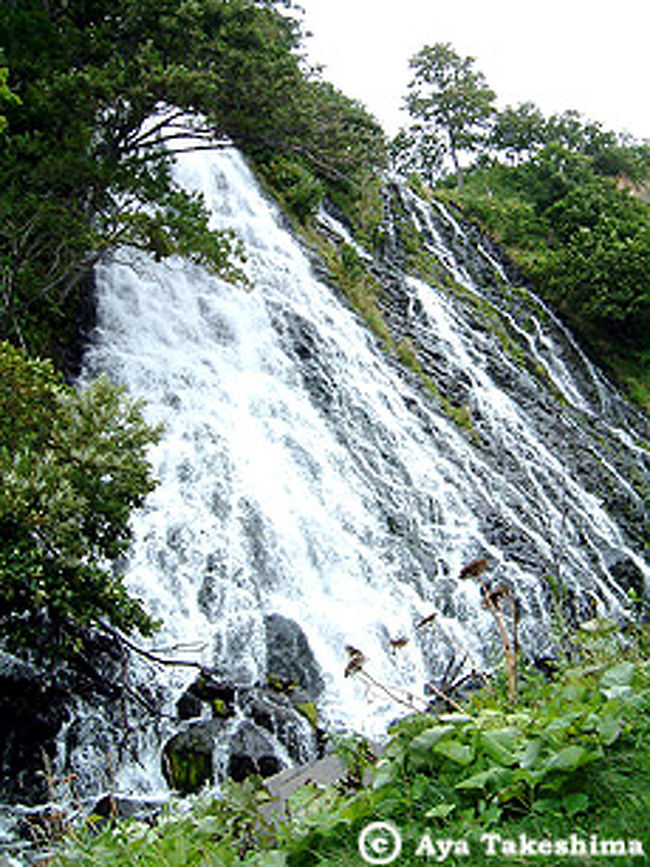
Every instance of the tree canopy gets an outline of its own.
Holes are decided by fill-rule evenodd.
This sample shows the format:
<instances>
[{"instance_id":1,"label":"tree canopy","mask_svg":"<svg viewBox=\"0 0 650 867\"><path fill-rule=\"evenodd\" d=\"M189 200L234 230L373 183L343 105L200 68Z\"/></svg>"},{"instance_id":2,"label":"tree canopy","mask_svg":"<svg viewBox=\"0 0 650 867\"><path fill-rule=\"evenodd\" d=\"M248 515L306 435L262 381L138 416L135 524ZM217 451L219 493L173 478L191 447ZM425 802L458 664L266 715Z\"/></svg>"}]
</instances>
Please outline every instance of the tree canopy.
<instances>
[{"instance_id":1,"label":"tree canopy","mask_svg":"<svg viewBox=\"0 0 650 867\"><path fill-rule=\"evenodd\" d=\"M451 157L459 183L462 187L463 176L459 161L460 151L474 152L485 137L487 125L494 111L495 94L487 85L484 75L474 68L474 57L460 57L449 43L437 43L433 45L426 45L410 59L410 66L415 75L410 83L406 104L409 112L416 122L412 129L417 138L416 149L423 157L425 165L434 155L447 154Z\"/></svg>"},{"instance_id":2,"label":"tree canopy","mask_svg":"<svg viewBox=\"0 0 650 867\"><path fill-rule=\"evenodd\" d=\"M7 72L0 73L0 109L5 135L0 152L0 335L35 352L52 353L55 336L74 322L80 282L95 262L116 245L127 244L149 251L159 258L179 253L237 281L237 243L228 235L210 230L204 202L174 185L169 153L188 147L213 147L233 140L264 168L284 152L313 176L353 190L356 177L385 158L382 130L360 106L316 79L300 57L300 25L286 13L286 4L265 0L1 0L0 5L0 58L10 72L11 92L7 87Z\"/></svg>"},{"instance_id":3,"label":"tree canopy","mask_svg":"<svg viewBox=\"0 0 650 867\"><path fill-rule=\"evenodd\" d=\"M128 595L115 564L127 552L131 538L130 517L132 509L140 506L155 484L146 455L147 449L161 433L144 422L138 403L126 397L122 390L102 376L82 392L64 384L49 361L27 358L24 353L8 344L0 342L0 637L7 648L38 648L40 635L43 654L60 655L73 648L82 628L104 622L129 632L133 627L148 635L155 625L138 600Z\"/></svg>"}]
</instances>

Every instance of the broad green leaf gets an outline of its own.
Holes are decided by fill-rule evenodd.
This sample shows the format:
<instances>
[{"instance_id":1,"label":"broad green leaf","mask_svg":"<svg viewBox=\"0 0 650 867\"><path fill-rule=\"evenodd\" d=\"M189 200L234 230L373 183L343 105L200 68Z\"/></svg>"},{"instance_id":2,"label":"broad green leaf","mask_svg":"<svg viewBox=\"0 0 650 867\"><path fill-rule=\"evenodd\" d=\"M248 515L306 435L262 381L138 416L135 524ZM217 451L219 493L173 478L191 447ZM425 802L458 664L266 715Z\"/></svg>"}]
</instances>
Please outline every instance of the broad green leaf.
<instances>
[{"instance_id":1,"label":"broad green leaf","mask_svg":"<svg viewBox=\"0 0 650 867\"><path fill-rule=\"evenodd\" d=\"M597 729L600 740L606 745L611 745L618 737L622 728L622 721L620 717L608 715L598 722Z\"/></svg>"},{"instance_id":2,"label":"broad green leaf","mask_svg":"<svg viewBox=\"0 0 650 867\"><path fill-rule=\"evenodd\" d=\"M464 790L484 789L492 778L493 780L494 773L494 769L493 768L480 772L456 784L454 788Z\"/></svg>"},{"instance_id":3,"label":"broad green leaf","mask_svg":"<svg viewBox=\"0 0 650 867\"><path fill-rule=\"evenodd\" d=\"M534 801L532 808L534 812L544 815L561 815L561 811L559 810L558 801L555 799L539 799Z\"/></svg>"},{"instance_id":4,"label":"broad green leaf","mask_svg":"<svg viewBox=\"0 0 650 867\"><path fill-rule=\"evenodd\" d=\"M518 729L512 728L503 728L505 729L493 730L482 732L480 736L480 745L484 752L495 761L502 765L511 766L517 763L518 757L516 752L521 740L522 733Z\"/></svg>"},{"instance_id":5,"label":"broad green leaf","mask_svg":"<svg viewBox=\"0 0 650 867\"><path fill-rule=\"evenodd\" d=\"M473 751L470 746L459 743L453 740L444 740L435 745L434 752L458 764L465 766L471 763L473 759Z\"/></svg>"},{"instance_id":6,"label":"broad green leaf","mask_svg":"<svg viewBox=\"0 0 650 867\"><path fill-rule=\"evenodd\" d=\"M583 715L584 711L580 709L577 709L552 719L546 726L545 731L552 734L566 733L576 721Z\"/></svg>"},{"instance_id":7,"label":"broad green leaf","mask_svg":"<svg viewBox=\"0 0 650 867\"><path fill-rule=\"evenodd\" d=\"M424 815L426 819L435 818L443 819L450 815L456 807L456 805L452 803L442 803L426 811Z\"/></svg>"},{"instance_id":8,"label":"broad green leaf","mask_svg":"<svg viewBox=\"0 0 650 867\"><path fill-rule=\"evenodd\" d=\"M458 712L453 712L439 715L439 720L443 723L450 723L454 724L472 722L473 718L467 714L462 713Z\"/></svg>"},{"instance_id":9,"label":"broad green leaf","mask_svg":"<svg viewBox=\"0 0 650 867\"><path fill-rule=\"evenodd\" d=\"M498 823L502 815L503 811L501 807L495 802L491 802L481 814L481 823L482 827L488 828Z\"/></svg>"},{"instance_id":10,"label":"broad green leaf","mask_svg":"<svg viewBox=\"0 0 650 867\"><path fill-rule=\"evenodd\" d=\"M564 796L561 801L562 806L569 816L573 817L579 813L587 810L589 805L589 796L585 793L580 792L578 793L571 793Z\"/></svg>"},{"instance_id":11,"label":"broad green leaf","mask_svg":"<svg viewBox=\"0 0 650 867\"><path fill-rule=\"evenodd\" d=\"M630 685L622 685L616 686L605 687L601 687L601 691L606 698L611 700L614 699L630 699L634 694L634 688Z\"/></svg>"},{"instance_id":12,"label":"broad green leaf","mask_svg":"<svg viewBox=\"0 0 650 867\"><path fill-rule=\"evenodd\" d=\"M523 731L536 719L535 715L530 711L524 709L508 714L506 720L510 726Z\"/></svg>"},{"instance_id":13,"label":"broad green leaf","mask_svg":"<svg viewBox=\"0 0 650 867\"><path fill-rule=\"evenodd\" d=\"M562 699L568 702L574 703L583 701L586 690L585 685L581 683L570 682L561 690Z\"/></svg>"},{"instance_id":14,"label":"broad green leaf","mask_svg":"<svg viewBox=\"0 0 650 867\"><path fill-rule=\"evenodd\" d=\"M451 725L445 725L441 726L434 726L422 732L410 742L408 749L408 756L410 764L416 769L427 767L431 761L431 754L434 747L444 738L455 733L455 728Z\"/></svg>"},{"instance_id":15,"label":"broad green leaf","mask_svg":"<svg viewBox=\"0 0 650 867\"><path fill-rule=\"evenodd\" d=\"M493 767L475 774L455 785L455 789L466 790L481 790L486 788L489 782L498 786L508 785L513 779L513 774L511 770L503 767Z\"/></svg>"},{"instance_id":16,"label":"broad green leaf","mask_svg":"<svg viewBox=\"0 0 650 867\"><path fill-rule=\"evenodd\" d=\"M636 667L632 662L622 662L608 669L601 678L599 685L604 690L614 687L622 687L631 686Z\"/></svg>"},{"instance_id":17,"label":"broad green leaf","mask_svg":"<svg viewBox=\"0 0 650 867\"><path fill-rule=\"evenodd\" d=\"M395 763L387 760L381 760L376 766L372 787L376 790L392 782L396 777L398 770Z\"/></svg>"},{"instance_id":18,"label":"broad green leaf","mask_svg":"<svg viewBox=\"0 0 650 867\"><path fill-rule=\"evenodd\" d=\"M591 619L580 624L579 626L579 630L590 635L606 635L617 630L618 629L618 625L613 619L600 617Z\"/></svg>"},{"instance_id":19,"label":"broad green leaf","mask_svg":"<svg viewBox=\"0 0 650 867\"><path fill-rule=\"evenodd\" d=\"M580 745L570 745L551 755L544 764L544 769L548 771L573 771L592 760L594 756L588 749Z\"/></svg>"},{"instance_id":20,"label":"broad green leaf","mask_svg":"<svg viewBox=\"0 0 650 867\"><path fill-rule=\"evenodd\" d=\"M628 704L635 708L636 710L650 712L650 689L645 689L631 697Z\"/></svg>"}]
</instances>

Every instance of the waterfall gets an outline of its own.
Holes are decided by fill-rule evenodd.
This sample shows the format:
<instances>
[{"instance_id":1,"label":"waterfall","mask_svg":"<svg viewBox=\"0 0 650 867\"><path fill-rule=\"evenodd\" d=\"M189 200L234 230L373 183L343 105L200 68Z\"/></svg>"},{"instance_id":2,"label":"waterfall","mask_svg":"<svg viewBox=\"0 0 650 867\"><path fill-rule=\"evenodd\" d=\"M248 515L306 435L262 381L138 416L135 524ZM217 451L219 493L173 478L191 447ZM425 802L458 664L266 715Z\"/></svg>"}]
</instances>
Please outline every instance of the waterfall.
<instances>
[{"instance_id":1,"label":"waterfall","mask_svg":"<svg viewBox=\"0 0 650 867\"><path fill-rule=\"evenodd\" d=\"M447 211L402 194L409 216L450 284L397 274L401 303L387 313L423 348L423 360L471 415L471 426L459 424L418 377L391 357L334 289L317 277L303 248L286 228L278 208L263 195L243 157L234 149L180 155L176 169L183 186L203 192L216 228L234 229L245 244L251 289L233 286L183 261L158 262L126 249L97 268L98 323L85 359L82 383L103 370L144 401L147 420L164 424L164 436L150 455L160 485L134 519L134 546L126 567L126 585L164 625L150 646L174 649L240 684L264 682L268 674L263 618L276 612L300 624L325 682L318 708L323 726L381 735L387 723L406 710L392 696L424 697L427 681L439 682L463 646L480 665L492 666L499 645L494 625L475 581L458 581L461 568L475 557L488 557L491 577L512 587L521 605L521 645L527 655L550 653L553 644L546 574L559 570L585 612L621 614L627 603L623 567L647 582L650 571L629 528L646 518L642 484L650 475L643 420L623 403L538 298L515 290L493 253L477 244ZM125 790L159 786L159 734L150 738L143 768L120 768L117 781ZM170 709L193 676L186 669L162 669L154 675ZM344 675L348 644L364 652L367 670L388 692ZM622 506L617 515L598 486L602 481ZM498 318L498 328L476 327L480 312ZM345 239L345 231L330 215L326 230ZM435 627L417 629L415 624L436 612ZM626 473L629 466L638 468L638 484Z\"/></svg>"}]
</instances>

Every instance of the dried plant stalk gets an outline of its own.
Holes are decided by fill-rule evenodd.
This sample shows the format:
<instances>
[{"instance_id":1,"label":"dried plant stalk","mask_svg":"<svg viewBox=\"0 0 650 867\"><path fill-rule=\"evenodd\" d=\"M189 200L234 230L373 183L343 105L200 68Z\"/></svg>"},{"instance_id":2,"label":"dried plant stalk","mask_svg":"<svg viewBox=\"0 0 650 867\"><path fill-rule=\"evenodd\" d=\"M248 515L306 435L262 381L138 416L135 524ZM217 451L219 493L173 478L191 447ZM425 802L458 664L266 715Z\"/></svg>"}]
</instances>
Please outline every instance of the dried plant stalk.
<instances>
[{"instance_id":1,"label":"dried plant stalk","mask_svg":"<svg viewBox=\"0 0 650 867\"><path fill-rule=\"evenodd\" d=\"M518 637L517 629L518 625L518 612L516 602L509 588L499 588L498 596L482 583L481 587L485 603L493 615L498 626L500 638L504 653L508 687L508 695L510 702L514 703L516 696L517 673ZM511 603L513 615L513 638L512 643L504 621L503 612L499 603L500 598L507 598Z\"/></svg>"}]
</instances>

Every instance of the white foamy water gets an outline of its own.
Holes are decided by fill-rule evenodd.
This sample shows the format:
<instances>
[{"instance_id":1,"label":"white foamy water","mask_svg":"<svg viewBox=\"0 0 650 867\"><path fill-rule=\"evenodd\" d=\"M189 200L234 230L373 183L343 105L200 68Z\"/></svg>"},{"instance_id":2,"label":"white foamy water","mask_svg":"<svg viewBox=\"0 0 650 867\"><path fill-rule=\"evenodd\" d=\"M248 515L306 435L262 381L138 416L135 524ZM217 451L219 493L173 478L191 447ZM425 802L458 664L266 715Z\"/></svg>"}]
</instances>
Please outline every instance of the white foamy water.
<instances>
[{"instance_id":1,"label":"white foamy water","mask_svg":"<svg viewBox=\"0 0 650 867\"><path fill-rule=\"evenodd\" d=\"M489 554L496 572L519 587L524 609L522 644L548 644L548 623L540 581L543 562L551 561L560 536L567 569L591 584L602 605L620 606L622 594L609 578L602 551L616 548L647 570L593 494L583 490L530 425L524 409L498 388L482 364L480 337L466 327L450 299L418 280L408 284L424 318L452 363L465 372L486 428L516 473L501 472L437 406L404 377L357 318L313 273L299 246L281 224L276 209L261 194L243 158L233 149L182 156L177 171L184 186L204 192L217 228L233 228L245 242L251 290L235 287L181 261L159 264L126 250L98 269L98 327L86 360L85 378L103 369L146 402L146 418L164 424L166 434L150 455L160 484L134 522L135 538L126 584L165 625L153 646L191 646L182 653L242 683L265 681L267 673L263 616L277 611L301 624L326 682L319 709L326 723L378 735L403 708L385 694L345 674L347 644L361 649L368 659L367 671L390 688L423 697L426 680L443 672L457 648L436 629L415 630L417 621L437 610L439 624L482 661L495 643L494 625L481 606L477 585L455 580L461 567L478 554ZM540 560L511 559L487 528L487 513L523 539ZM546 369L566 398L580 409L583 399L566 366L546 363ZM140 770L125 766L120 772L124 788L145 788L161 778L144 761ZM194 674L165 668L159 673L170 707ZM458 279L471 280L438 236L436 243ZM157 767L160 742L152 737L147 760ZM396 651L389 639L410 638L405 648ZM545 337L529 337L537 348Z\"/></svg>"}]
</instances>

